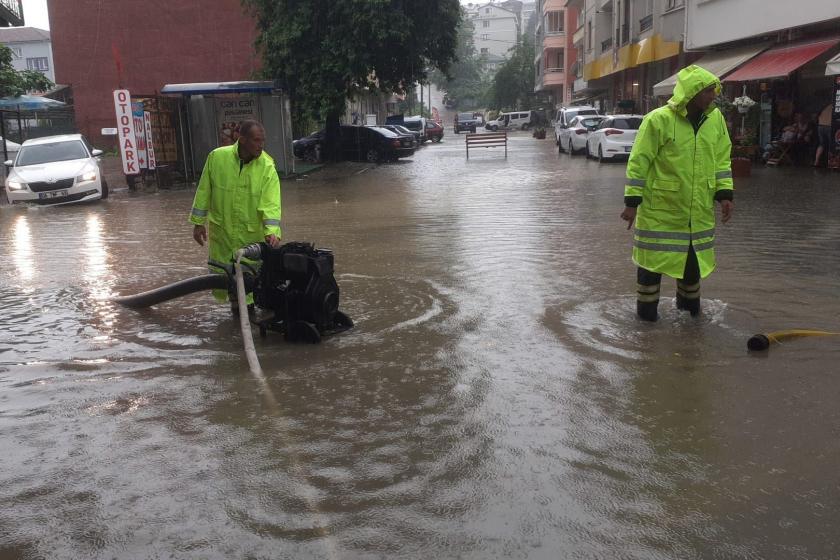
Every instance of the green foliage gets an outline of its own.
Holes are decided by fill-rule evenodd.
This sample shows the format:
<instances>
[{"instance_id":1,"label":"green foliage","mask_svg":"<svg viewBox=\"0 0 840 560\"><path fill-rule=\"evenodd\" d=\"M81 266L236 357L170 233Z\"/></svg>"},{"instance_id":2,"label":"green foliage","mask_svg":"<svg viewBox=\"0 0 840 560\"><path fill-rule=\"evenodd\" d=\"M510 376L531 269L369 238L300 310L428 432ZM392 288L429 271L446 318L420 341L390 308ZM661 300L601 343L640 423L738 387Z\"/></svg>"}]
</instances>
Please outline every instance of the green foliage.
<instances>
[{"instance_id":1,"label":"green foliage","mask_svg":"<svg viewBox=\"0 0 840 560\"><path fill-rule=\"evenodd\" d=\"M477 54L474 43L474 23L462 17L457 29L457 40L454 62L447 73L436 68L430 75L431 81L441 90L446 92L447 104L457 110L473 109L484 104L484 100L488 85L482 73L483 61Z\"/></svg>"},{"instance_id":2,"label":"green foliage","mask_svg":"<svg viewBox=\"0 0 840 560\"><path fill-rule=\"evenodd\" d=\"M45 91L53 87L54 84L40 72L28 70L20 71L15 70L12 65L12 51L7 46L0 44L0 97L23 95L29 91Z\"/></svg>"},{"instance_id":3,"label":"green foliage","mask_svg":"<svg viewBox=\"0 0 840 560\"><path fill-rule=\"evenodd\" d=\"M448 71L455 52L457 26L461 16L458 0L242 0L256 15L258 34L257 44L262 52L265 76L278 81L301 112L317 120L334 120L344 111L346 99L354 97L365 89L402 93L409 84L425 80L428 68L435 67Z\"/></svg>"},{"instance_id":4,"label":"green foliage","mask_svg":"<svg viewBox=\"0 0 840 560\"><path fill-rule=\"evenodd\" d=\"M516 45L510 52L510 57L495 75L489 95L489 101L491 106L498 109L517 110L534 108L535 99L534 95L535 77L534 59L535 55L534 36L525 35L517 41Z\"/></svg>"}]
</instances>

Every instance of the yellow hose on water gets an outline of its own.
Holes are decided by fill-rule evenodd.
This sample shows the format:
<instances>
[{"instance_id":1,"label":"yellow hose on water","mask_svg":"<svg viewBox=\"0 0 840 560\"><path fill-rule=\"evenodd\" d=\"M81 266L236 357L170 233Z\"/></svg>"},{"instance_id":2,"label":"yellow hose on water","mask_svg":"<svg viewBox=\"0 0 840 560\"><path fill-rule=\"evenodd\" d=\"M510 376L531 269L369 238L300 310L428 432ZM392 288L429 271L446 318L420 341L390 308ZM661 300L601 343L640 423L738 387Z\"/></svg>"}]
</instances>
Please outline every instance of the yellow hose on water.
<instances>
[{"instance_id":1,"label":"yellow hose on water","mask_svg":"<svg viewBox=\"0 0 840 560\"><path fill-rule=\"evenodd\" d=\"M783 341L797 338L819 336L840 336L840 332L834 332L804 329L791 329L776 331L764 334L756 334L748 340L747 345L749 350L759 351L768 349L771 343L782 343Z\"/></svg>"}]
</instances>

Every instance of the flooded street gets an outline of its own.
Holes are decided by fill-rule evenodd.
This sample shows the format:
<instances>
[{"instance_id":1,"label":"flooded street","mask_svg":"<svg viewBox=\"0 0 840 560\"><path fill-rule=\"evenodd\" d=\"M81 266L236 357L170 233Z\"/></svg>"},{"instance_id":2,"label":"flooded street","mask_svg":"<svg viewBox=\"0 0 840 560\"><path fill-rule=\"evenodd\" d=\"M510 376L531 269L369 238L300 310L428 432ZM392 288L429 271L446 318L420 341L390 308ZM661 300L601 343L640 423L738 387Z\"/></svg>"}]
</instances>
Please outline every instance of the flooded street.
<instances>
[{"instance_id":1,"label":"flooded street","mask_svg":"<svg viewBox=\"0 0 840 560\"><path fill-rule=\"evenodd\" d=\"M630 259L632 236L621 219L624 167L557 153L553 142L514 132L507 160L501 148L474 151L466 162L463 141L447 127L443 143L424 147L411 159L388 165L340 164L283 184L283 237L334 249L342 308L357 326L318 345L288 344L278 334L254 341L278 407L269 407L245 360L238 324L207 292L136 312L108 300L204 273L207 252L191 239L191 190L134 195L122 191L103 203L49 208L0 207L0 449L0 558L325 558L828 559L840 557L840 338L805 338L750 355L745 342L752 334L790 328L839 331L840 177L803 168L754 169L752 178L738 179L734 220L718 229L718 270L703 282L703 312L697 320L674 310L674 281L664 278L659 323L645 324L635 318L635 268Z\"/></svg>"}]
</instances>

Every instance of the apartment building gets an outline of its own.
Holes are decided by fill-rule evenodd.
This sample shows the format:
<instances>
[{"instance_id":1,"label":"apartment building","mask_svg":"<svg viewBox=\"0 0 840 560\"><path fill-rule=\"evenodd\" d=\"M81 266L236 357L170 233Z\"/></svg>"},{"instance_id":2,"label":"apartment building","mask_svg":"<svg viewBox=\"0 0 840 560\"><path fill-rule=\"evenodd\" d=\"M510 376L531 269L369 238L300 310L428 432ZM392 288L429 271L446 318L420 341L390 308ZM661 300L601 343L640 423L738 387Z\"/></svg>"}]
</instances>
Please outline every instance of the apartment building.
<instances>
[{"instance_id":1,"label":"apartment building","mask_svg":"<svg viewBox=\"0 0 840 560\"><path fill-rule=\"evenodd\" d=\"M572 35L577 26L577 9L568 7L568 0L538 0L537 7L540 17L536 26L535 59L535 92L543 94L543 98L553 107L570 104L572 99L572 88L575 74L573 68L577 59L577 52L572 41Z\"/></svg>"},{"instance_id":2,"label":"apartment building","mask_svg":"<svg viewBox=\"0 0 840 560\"><path fill-rule=\"evenodd\" d=\"M40 72L55 83L55 73L50 35L49 31L32 27L14 27L4 28L0 27L0 42L9 48L12 52L12 65L15 70L32 70Z\"/></svg>"},{"instance_id":3,"label":"apartment building","mask_svg":"<svg viewBox=\"0 0 840 560\"><path fill-rule=\"evenodd\" d=\"M472 21L474 25L474 40L476 51L480 54L506 58L509 50L515 46L519 35L520 24L517 13L496 4L489 3L481 5L468 7L472 15Z\"/></svg>"}]
</instances>

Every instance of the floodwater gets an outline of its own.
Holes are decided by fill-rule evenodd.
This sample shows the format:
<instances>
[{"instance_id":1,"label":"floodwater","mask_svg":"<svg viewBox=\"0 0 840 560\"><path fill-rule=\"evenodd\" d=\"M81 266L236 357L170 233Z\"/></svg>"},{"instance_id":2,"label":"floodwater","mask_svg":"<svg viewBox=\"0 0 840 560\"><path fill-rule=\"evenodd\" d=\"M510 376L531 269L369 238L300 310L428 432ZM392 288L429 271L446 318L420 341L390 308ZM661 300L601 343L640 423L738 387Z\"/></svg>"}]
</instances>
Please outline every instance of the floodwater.
<instances>
[{"instance_id":1,"label":"floodwater","mask_svg":"<svg viewBox=\"0 0 840 560\"><path fill-rule=\"evenodd\" d=\"M794 340L760 355L746 352L746 339L754 333L789 328L840 330L838 284L840 277L840 176L799 169L759 169L738 184L734 221L718 230L718 270L703 283L704 313L696 320L673 310L673 281L664 281L659 323L643 324L634 317L635 270L630 260L631 235L620 220L624 166L558 155L552 142L515 133L507 160L499 147L464 156L463 140L448 131L443 144L426 146L410 160L388 165L343 164L283 184L284 237L334 249L343 307L357 327L317 345L287 344L277 335L255 341L274 404L246 366L238 325L209 294L197 294L140 312L119 308L108 299L204 273L205 252L191 240L189 191L139 195L117 193L105 203L48 208L0 207L0 504L0 558L244 558L827 559L840 557L840 338Z\"/></svg>"}]
</instances>

